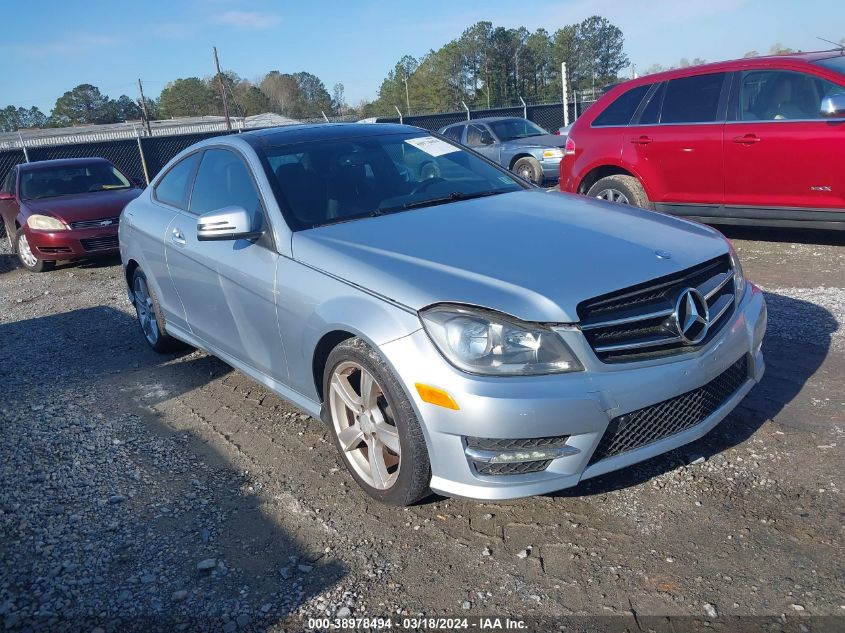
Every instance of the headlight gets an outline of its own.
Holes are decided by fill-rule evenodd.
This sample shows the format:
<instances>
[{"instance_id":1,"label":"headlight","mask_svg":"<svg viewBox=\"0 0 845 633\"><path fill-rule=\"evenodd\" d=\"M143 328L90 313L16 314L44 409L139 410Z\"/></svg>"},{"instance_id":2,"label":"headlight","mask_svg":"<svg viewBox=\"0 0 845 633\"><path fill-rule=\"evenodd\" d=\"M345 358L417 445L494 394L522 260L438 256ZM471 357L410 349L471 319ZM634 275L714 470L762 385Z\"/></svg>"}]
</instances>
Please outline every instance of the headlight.
<instances>
[{"instance_id":1,"label":"headlight","mask_svg":"<svg viewBox=\"0 0 845 633\"><path fill-rule=\"evenodd\" d=\"M558 158L562 158L564 154L563 150L559 148L555 148L551 149L547 149L543 151L543 158L545 159Z\"/></svg>"},{"instance_id":2,"label":"headlight","mask_svg":"<svg viewBox=\"0 0 845 633\"><path fill-rule=\"evenodd\" d=\"M731 262L734 272L734 282L736 303L739 304L744 294L746 285L746 281L744 274L739 258L731 244L729 242L729 249Z\"/></svg>"},{"instance_id":3,"label":"headlight","mask_svg":"<svg viewBox=\"0 0 845 633\"><path fill-rule=\"evenodd\" d=\"M440 305L425 310L420 313L423 324L429 336L439 350L451 364L467 372L488 375L533 375L582 371L583 367L574 354L556 332L545 326L521 322L504 315L481 309L450 305Z\"/></svg>"},{"instance_id":4,"label":"headlight","mask_svg":"<svg viewBox=\"0 0 845 633\"><path fill-rule=\"evenodd\" d=\"M35 214L28 217L27 224L32 229L53 231L62 230L67 230L67 227L59 220L53 217L44 215Z\"/></svg>"}]
</instances>

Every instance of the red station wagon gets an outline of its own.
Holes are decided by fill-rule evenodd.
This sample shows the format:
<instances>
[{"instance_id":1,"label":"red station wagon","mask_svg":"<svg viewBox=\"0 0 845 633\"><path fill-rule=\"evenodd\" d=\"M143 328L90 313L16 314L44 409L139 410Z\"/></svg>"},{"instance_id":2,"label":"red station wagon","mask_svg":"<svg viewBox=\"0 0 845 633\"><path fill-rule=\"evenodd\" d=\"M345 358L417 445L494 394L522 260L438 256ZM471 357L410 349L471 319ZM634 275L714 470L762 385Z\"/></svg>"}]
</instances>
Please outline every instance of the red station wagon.
<instances>
[{"instance_id":1,"label":"red station wagon","mask_svg":"<svg viewBox=\"0 0 845 633\"><path fill-rule=\"evenodd\" d=\"M573 124L561 166L560 190L690 217L714 224L751 224L845 230L845 51L827 51L745 59L686 68L643 77L616 85Z\"/></svg>"}]
</instances>

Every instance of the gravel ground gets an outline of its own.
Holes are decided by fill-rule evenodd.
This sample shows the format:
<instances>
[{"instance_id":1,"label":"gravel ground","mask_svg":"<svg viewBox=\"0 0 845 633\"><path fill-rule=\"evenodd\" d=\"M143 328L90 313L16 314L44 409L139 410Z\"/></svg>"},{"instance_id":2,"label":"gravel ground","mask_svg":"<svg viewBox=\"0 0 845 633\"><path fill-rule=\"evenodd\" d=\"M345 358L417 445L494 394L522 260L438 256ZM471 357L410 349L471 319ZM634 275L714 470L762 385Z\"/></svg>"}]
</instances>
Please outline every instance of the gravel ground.
<instances>
[{"instance_id":1,"label":"gravel ground","mask_svg":"<svg viewBox=\"0 0 845 633\"><path fill-rule=\"evenodd\" d=\"M365 497L345 472L324 427L214 358L200 352L160 357L147 349L137 330L116 260L62 266L50 274L34 275L21 270L7 250L0 250L0 401L0 624L12 630L301 630L308 616L504 615L558 618L565 616L618 616L601 622L639 625L649 616L692 616L698 624L734 616L840 616L827 621L845 627L844 471L845 250L839 237L733 230L731 236L751 278L765 289L770 309L766 378L730 417L705 438L681 450L559 494L498 504L436 498L404 511L382 507Z\"/></svg>"}]
</instances>

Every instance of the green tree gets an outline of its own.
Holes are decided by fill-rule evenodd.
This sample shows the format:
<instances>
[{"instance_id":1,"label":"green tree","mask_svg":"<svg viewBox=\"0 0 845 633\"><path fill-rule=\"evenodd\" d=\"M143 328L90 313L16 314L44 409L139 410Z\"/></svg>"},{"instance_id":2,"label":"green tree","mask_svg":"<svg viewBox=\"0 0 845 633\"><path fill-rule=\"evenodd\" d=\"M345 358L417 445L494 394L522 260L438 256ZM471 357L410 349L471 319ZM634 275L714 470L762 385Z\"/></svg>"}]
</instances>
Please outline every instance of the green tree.
<instances>
[{"instance_id":1,"label":"green tree","mask_svg":"<svg viewBox=\"0 0 845 633\"><path fill-rule=\"evenodd\" d=\"M33 106L29 108L17 107L10 105L0 110L0 131L7 132L11 132L21 129L43 127L47 125L48 119L37 107Z\"/></svg>"},{"instance_id":2,"label":"green tree","mask_svg":"<svg viewBox=\"0 0 845 633\"><path fill-rule=\"evenodd\" d=\"M63 126L83 124L112 123L118 120L116 111L108 97L102 94L98 88L90 84L80 84L57 99L56 103L51 113L51 124L59 126Z\"/></svg>"},{"instance_id":3,"label":"green tree","mask_svg":"<svg viewBox=\"0 0 845 633\"><path fill-rule=\"evenodd\" d=\"M218 113L216 93L209 87L208 83L197 77L181 78L167 84L162 91L158 101L159 116L166 118L189 116L198 116L214 114Z\"/></svg>"},{"instance_id":4,"label":"green tree","mask_svg":"<svg viewBox=\"0 0 845 633\"><path fill-rule=\"evenodd\" d=\"M293 114L295 118L313 118L320 117L324 113L329 114L332 110L332 99L323 82L316 75L303 71L293 74L299 88L299 100Z\"/></svg>"}]
</instances>

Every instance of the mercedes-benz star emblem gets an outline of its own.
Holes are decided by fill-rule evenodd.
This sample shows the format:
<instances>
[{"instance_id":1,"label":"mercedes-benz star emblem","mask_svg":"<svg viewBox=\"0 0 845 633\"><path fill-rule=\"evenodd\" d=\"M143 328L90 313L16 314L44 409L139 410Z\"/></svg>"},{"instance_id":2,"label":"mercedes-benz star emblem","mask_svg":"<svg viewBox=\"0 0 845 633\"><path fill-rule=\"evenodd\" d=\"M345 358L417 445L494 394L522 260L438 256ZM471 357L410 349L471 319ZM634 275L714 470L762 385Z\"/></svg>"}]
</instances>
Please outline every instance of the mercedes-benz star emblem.
<instances>
[{"instance_id":1,"label":"mercedes-benz star emblem","mask_svg":"<svg viewBox=\"0 0 845 633\"><path fill-rule=\"evenodd\" d=\"M681 292L676 302L673 316L678 333L687 344L696 345L706 338L709 326L709 312L707 302L698 290L690 287Z\"/></svg>"}]
</instances>

